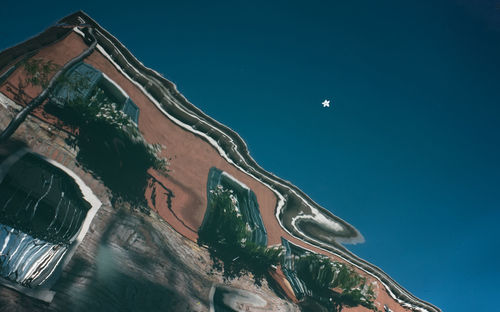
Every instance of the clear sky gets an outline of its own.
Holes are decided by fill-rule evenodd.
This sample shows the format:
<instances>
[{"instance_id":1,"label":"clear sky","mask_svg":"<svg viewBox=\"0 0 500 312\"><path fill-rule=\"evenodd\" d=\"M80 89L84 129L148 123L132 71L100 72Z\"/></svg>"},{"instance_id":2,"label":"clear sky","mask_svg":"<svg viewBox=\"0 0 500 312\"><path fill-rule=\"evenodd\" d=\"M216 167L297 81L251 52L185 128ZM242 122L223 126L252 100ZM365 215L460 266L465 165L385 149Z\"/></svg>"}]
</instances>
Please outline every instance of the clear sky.
<instances>
[{"instance_id":1,"label":"clear sky","mask_svg":"<svg viewBox=\"0 0 500 312\"><path fill-rule=\"evenodd\" d=\"M366 243L348 247L363 258L379 266L413 294L438 306L445 311L497 311L500 252L500 53L500 0L352 1L173 1L134 1L129 4L123 1L111 5L104 1L86 1L75 4L65 1L58 4L47 1L8 1L0 12L0 50L38 33L67 14L82 8L122 42L145 64L172 80L189 100L210 115L239 132L248 144L252 155L264 168L294 183L320 204L358 228L366 238ZM332 101L331 108L322 108L324 98Z\"/></svg>"}]
</instances>

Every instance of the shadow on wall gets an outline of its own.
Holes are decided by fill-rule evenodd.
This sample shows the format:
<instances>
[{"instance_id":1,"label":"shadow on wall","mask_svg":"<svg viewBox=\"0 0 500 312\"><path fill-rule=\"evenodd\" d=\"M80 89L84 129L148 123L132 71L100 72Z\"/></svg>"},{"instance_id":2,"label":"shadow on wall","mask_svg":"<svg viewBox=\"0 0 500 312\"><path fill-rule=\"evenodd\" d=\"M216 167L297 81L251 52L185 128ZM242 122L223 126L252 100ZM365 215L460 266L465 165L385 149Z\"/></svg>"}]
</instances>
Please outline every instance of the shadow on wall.
<instances>
[{"instance_id":1,"label":"shadow on wall","mask_svg":"<svg viewBox=\"0 0 500 312\"><path fill-rule=\"evenodd\" d=\"M90 236L72 258L51 290L56 291L55 299L49 304L30 298L0 285L0 311L129 311L198 311L208 311L208 291L212 283L187 263L180 247L173 245L177 240L167 240L168 232L161 231L151 223L156 219L133 210L131 203L118 201L116 206L105 212L99 211L100 217L94 220ZM0 180L0 219L11 225L21 227L28 233L45 238L51 246L63 246L71 241L78 231L80 205L87 210L89 204L81 199L82 193L61 175L57 176L58 170L38 156L28 153L19 156L22 161L10 161L9 170ZM44 245L33 243L34 253L25 253L29 248L12 239L14 231L23 235L25 242L33 241L26 239L27 235L4 224L0 229L1 269L11 268L4 255L10 256L12 250L27 256L13 264L18 268L24 267L39 254ZM0 166L19 150L26 150L24 143L11 141L7 145L0 146ZM101 220L103 212L109 216ZM8 239L13 245L5 244Z\"/></svg>"},{"instance_id":2,"label":"shadow on wall","mask_svg":"<svg viewBox=\"0 0 500 312\"><path fill-rule=\"evenodd\" d=\"M72 295L72 303L69 307L71 311L82 312L92 311L96 312L121 311L180 311L175 307L186 305L185 299L180 296L176 292L161 285L140 277L136 277L122 269L121 259L116 253L111 246L102 243L98 250L95 263L96 269L88 279L89 283L85 285L81 291L75 291ZM87 275L92 265L81 258L77 258L73 264L71 270L68 274L76 277L81 274ZM56 285L56 289L64 287L74 287L75 290L81 287L75 277L75 280L66 280L59 285ZM143 265L148 263L139 263L136 265ZM132 261L141 259L131 259Z\"/></svg>"},{"instance_id":3,"label":"shadow on wall","mask_svg":"<svg viewBox=\"0 0 500 312\"><path fill-rule=\"evenodd\" d=\"M75 258L69 270L55 287L59 294L70 289L70 296L67 300L72 311L93 312L124 311L195 311L193 307L199 301L200 311L207 310L208 302L206 298L199 298L193 289L193 284L203 283L203 279L198 276L183 262L183 257L176 251L169 248L163 243L164 239L159 232L146 221L129 213L122 207L114 207L120 210L113 216L100 240L93 264L81 257ZM81 276L86 276L84 284L79 280ZM209 280L205 285L208 289Z\"/></svg>"}]
</instances>

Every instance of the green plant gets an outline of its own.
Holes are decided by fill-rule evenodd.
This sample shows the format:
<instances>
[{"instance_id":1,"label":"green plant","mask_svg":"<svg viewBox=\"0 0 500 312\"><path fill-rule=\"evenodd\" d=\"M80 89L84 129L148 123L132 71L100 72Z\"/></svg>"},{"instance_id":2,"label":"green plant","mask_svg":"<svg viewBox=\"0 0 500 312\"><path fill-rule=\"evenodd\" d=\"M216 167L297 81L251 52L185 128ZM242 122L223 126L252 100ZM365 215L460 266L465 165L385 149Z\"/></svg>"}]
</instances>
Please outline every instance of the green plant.
<instances>
[{"instance_id":1,"label":"green plant","mask_svg":"<svg viewBox=\"0 0 500 312\"><path fill-rule=\"evenodd\" d=\"M15 130L28 114L37 104L26 95L25 90L28 86L40 86L43 90L38 101L43 101L46 97L50 97L50 102L58 105L46 105L46 110L60 118L59 125L70 127L76 135L73 144L78 146L79 152L77 156L79 162L89 169L104 182L116 196L137 203L145 203L144 194L148 178L147 170L151 167L161 171L166 171L167 161L159 155L161 148L159 144L150 144L145 141L136 124L132 122L128 116L121 111L102 88L94 88L89 96L83 97L80 91L88 89L90 84L88 78L83 76L78 79L70 79L62 72L67 72L71 68L66 65L61 69L54 63L40 59L30 59L23 63L24 79L19 81L17 90L10 89L15 99L22 103L32 105L31 109L23 109L23 113L16 116L17 122L12 121L8 128L2 134L1 140L6 140ZM55 91L65 88L66 98L55 97ZM84 53L69 63L76 64L84 58ZM55 72L54 78L49 77Z\"/></svg>"},{"instance_id":2,"label":"green plant","mask_svg":"<svg viewBox=\"0 0 500 312\"><path fill-rule=\"evenodd\" d=\"M42 59L28 59L23 65L26 74L25 81L26 84L30 84L34 86L41 86L43 89L47 88L50 81L49 77L53 73L57 71L60 67L59 65L55 64L50 60L46 61Z\"/></svg>"},{"instance_id":3,"label":"green plant","mask_svg":"<svg viewBox=\"0 0 500 312\"><path fill-rule=\"evenodd\" d=\"M167 163L165 159L159 156L161 149L160 145L147 143L137 127L124 112L117 109L117 105L110 99L102 89L95 88L87 100L77 96L66 100L62 107L53 107L51 112L58 116L63 124L72 128L76 134L74 143L79 149L77 160L88 168L104 182L116 196L135 203L144 202L144 193L148 178L147 169L152 168L162 171L166 170Z\"/></svg>"},{"instance_id":4,"label":"green plant","mask_svg":"<svg viewBox=\"0 0 500 312\"><path fill-rule=\"evenodd\" d=\"M91 43L89 47L77 56L72 59L60 68L54 67L52 62L36 61L31 68L29 63L27 67L28 75L31 70L32 74L32 79L28 79L28 83L36 83L42 85L43 91L34 98L28 101L23 99L24 104L26 104L9 123L7 127L0 133L0 142L4 142L9 139L30 113L47 99L66 72L73 66L79 62L83 61L86 57L93 53L97 45L97 41L93 34L93 28L89 27L86 32ZM25 97L23 87L19 86L18 92L13 91L14 93L14 97ZM49 81L48 77L51 70L56 71Z\"/></svg>"},{"instance_id":5,"label":"green plant","mask_svg":"<svg viewBox=\"0 0 500 312\"><path fill-rule=\"evenodd\" d=\"M50 76L60 68L59 66L51 61L46 61L42 59L28 59L21 62L20 66L24 71L24 78L19 78L16 86L7 85L5 89L13 95L14 100L26 106L30 101L30 96L26 93L26 89L30 87L41 87L43 90L47 87L50 81Z\"/></svg>"},{"instance_id":6,"label":"green plant","mask_svg":"<svg viewBox=\"0 0 500 312\"><path fill-rule=\"evenodd\" d=\"M329 311L338 312L345 306L349 307L362 306L375 310L373 303L375 297L371 286L366 284L366 279L357 273L351 268L345 264L331 260L324 256L312 253L308 253L295 259L295 268L298 278L302 280L306 286L312 293L314 298L322 304L327 307Z\"/></svg>"},{"instance_id":7,"label":"green plant","mask_svg":"<svg viewBox=\"0 0 500 312\"><path fill-rule=\"evenodd\" d=\"M251 236L246 224L238 210L235 204L236 200L231 190L224 189L220 184L216 189L211 191L210 201L207 209L211 210L198 233L198 243L202 245L207 245L214 264L214 268L218 270L224 270L224 278L233 278L238 277L245 273L252 273L257 284L260 284L262 278L266 277L269 269L272 265L277 265L280 260L281 248L268 248L256 244L249 240Z\"/></svg>"}]
</instances>

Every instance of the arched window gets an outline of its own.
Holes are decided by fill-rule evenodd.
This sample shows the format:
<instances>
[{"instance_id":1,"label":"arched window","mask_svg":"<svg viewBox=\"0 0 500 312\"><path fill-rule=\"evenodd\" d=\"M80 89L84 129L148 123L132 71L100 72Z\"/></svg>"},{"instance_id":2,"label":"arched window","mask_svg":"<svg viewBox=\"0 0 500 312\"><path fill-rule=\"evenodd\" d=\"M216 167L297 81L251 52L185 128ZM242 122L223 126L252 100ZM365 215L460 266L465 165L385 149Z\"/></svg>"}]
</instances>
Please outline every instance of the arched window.
<instances>
[{"instance_id":1,"label":"arched window","mask_svg":"<svg viewBox=\"0 0 500 312\"><path fill-rule=\"evenodd\" d=\"M59 271L64 259L78 244L83 238L88 228L88 224L100 206L100 202L83 183L79 178L75 178L69 170L61 165L23 149L10 156L0 163L0 282L8 286L17 287L23 286L32 289L48 288L54 281L54 276Z\"/></svg>"}]
</instances>

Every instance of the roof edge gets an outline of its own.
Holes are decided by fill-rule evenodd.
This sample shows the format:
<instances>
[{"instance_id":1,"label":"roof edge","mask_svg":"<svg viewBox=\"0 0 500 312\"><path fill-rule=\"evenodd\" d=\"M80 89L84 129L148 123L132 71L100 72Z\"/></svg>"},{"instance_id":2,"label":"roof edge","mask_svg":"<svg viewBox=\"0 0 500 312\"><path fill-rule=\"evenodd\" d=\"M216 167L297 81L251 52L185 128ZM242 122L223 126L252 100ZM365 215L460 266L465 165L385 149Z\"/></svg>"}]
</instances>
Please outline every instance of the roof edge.
<instances>
[{"instance_id":1,"label":"roof edge","mask_svg":"<svg viewBox=\"0 0 500 312\"><path fill-rule=\"evenodd\" d=\"M315 202L306 194L293 184L278 177L262 168L251 156L247 146L243 139L233 130L217 121L189 102L177 89L176 85L153 70L144 66L120 41L102 27L86 13L81 9L63 18L55 25L51 26L44 31L12 47L0 52L0 70L20 57L29 53L35 53L42 48L61 40L71 33L74 26L83 25L89 25L98 30L100 34L95 38L101 37L111 43L106 46L111 51L115 50L123 56L128 64L124 64L118 57L115 61L125 68L130 64L138 71L152 80L145 80L140 77L132 77L149 91L147 83L151 83L161 91L167 91L182 107L182 111L177 107L167 106L163 98L159 98L150 93L168 110L176 110L176 114L184 114L187 121L192 120L193 114L209 126L210 130L217 130L210 134L227 153L237 165L245 168L246 172L254 174L272 185L273 189L277 190L282 194L292 195L288 190L293 190L304 200L322 212L345 225L353 231L354 236L362 237L357 229ZM340 245L335 246L312 241L291 233L282 225L286 231L299 240L335 254L356 265L366 272L378 278L389 289L397 294L397 298L403 302L413 304L424 311L442 311L430 303L416 297L393 280L383 271L374 265L358 257ZM199 125L201 130L203 125Z\"/></svg>"}]
</instances>

